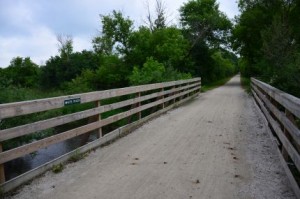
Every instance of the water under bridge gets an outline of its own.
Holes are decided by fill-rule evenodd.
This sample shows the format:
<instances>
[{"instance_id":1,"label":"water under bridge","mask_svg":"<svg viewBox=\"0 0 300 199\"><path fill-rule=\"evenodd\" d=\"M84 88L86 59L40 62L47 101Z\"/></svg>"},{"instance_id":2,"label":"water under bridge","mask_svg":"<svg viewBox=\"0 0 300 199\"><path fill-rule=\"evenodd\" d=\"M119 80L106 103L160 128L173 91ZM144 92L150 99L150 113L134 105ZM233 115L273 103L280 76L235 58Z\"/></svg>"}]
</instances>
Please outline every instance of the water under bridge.
<instances>
[{"instance_id":1,"label":"water under bridge","mask_svg":"<svg viewBox=\"0 0 300 199\"><path fill-rule=\"evenodd\" d=\"M5 197L10 198L138 198L282 198L299 198L299 180L300 158L299 154L300 144L299 122L300 114L300 100L260 81L252 79L252 95L247 94L240 86L240 76L235 76L226 84L216 89L200 94L201 78L103 91L38 100L0 105L0 119L19 117L37 113L73 107L86 108L85 109L10 128L0 130L0 138L1 142L50 129L61 127L73 123L65 131L4 151L0 153L0 167L3 193L19 188ZM28 154L78 136L88 142L82 146L21 175L5 181L5 164ZM55 174L50 170L60 166L64 167L62 172ZM64 164L74 157L83 158L75 163ZM96 139L89 140L93 134ZM31 182L19 187L34 178Z\"/></svg>"}]
</instances>

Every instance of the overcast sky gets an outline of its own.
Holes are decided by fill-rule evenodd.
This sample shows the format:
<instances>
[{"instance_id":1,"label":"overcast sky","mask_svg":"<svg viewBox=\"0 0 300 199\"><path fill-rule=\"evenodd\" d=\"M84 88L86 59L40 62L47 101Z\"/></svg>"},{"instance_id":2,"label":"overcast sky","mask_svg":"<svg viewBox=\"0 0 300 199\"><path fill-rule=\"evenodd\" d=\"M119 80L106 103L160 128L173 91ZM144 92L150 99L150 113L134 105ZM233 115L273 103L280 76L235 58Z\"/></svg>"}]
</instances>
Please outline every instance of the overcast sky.
<instances>
[{"instance_id":1,"label":"overcast sky","mask_svg":"<svg viewBox=\"0 0 300 199\"><path fill-rule=\"evenodd\" d=\"M56 35L60 34L71 35L73 38L74 51L80 51L84 49L92 49L91 40L98 34L101 27L100 25L99 14L107 14L114 10L118 10L122 11L124 15L135 21L135 28L142 24L146 14L146 8L145 4L146 0L25 0L0 0L0 67L7 67L13 57L19 56L24 57L30 57L37 64L42 64L52 56L58 55ZM173 23L177 23L179 18L178 10L187 0L164 0L168 15L170 20L171 18ZM220 4L220 10L224 12L230 19L238 14L238 10L236 0L217 0ZM155 5L155 0L149 0L150 7Z\"/></svg>"}]
</instances>

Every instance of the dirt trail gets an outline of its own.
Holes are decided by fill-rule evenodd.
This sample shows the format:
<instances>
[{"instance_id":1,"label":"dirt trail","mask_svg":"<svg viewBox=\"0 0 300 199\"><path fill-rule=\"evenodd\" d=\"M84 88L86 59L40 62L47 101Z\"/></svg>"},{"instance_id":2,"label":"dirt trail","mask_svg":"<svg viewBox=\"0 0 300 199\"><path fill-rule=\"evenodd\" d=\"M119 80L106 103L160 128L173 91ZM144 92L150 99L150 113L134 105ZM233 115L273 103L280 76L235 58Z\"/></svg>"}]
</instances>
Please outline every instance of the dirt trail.
<instances>
[{"instance_id":1,"label":"dirt trail","mask_svg":"<svg viewBox=\"0 0 300 199\"><path fill-rule=\"evenodd\" d=\"M65 170L59 174L48 173L22 188L12 198L30 199L34 198L69 199L94 199L141 199L145 198L154 199L164 198L177 199L191 198L202 199L210 198L214 199L251 198L295 198L285 174L269 138L263 117L254 103L253 99L244 92L240 86L239 76L235 76L225 85L203 94L186 104L165 114L160 117L149 122L131 134L106 147L97 150L79 162L67 165Z\"/></svg>"}]
</instances>

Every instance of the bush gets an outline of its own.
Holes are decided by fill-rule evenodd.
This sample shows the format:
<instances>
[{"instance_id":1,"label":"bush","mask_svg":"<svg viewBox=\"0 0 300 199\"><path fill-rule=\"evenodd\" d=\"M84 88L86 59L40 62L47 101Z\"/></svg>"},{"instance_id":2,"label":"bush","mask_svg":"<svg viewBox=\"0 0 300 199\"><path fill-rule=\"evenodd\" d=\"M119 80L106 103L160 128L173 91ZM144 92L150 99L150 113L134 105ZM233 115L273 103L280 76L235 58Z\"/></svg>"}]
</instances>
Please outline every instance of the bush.
<instances>
[{"instance_id":1,"label":"bush","mask_svg":"<svg viewBox=\"0 0 300 199\"><path fill-rule=\"evenodd\" d=\"M181 73L175 70L171 67L169 67L166 69L164 65L155 60L151 57L146 61L141 69L136 66L134 68L131 75L129 76L129 80L131 85L137 85L154 83L163 82L182 79L188 79L193 77L188 73Z\"/></svg>"}]
</instances>

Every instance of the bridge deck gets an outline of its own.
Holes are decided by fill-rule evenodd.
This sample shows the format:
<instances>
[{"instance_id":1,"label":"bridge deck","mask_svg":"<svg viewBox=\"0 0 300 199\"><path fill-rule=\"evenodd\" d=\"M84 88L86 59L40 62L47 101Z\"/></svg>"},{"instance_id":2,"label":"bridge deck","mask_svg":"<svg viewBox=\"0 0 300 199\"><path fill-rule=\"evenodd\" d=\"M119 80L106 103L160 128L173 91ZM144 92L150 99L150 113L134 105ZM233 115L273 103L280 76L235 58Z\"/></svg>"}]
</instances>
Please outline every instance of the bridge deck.
<instances>
[{"instance_id":1,"label":"bridge deck","mask_svg":"<svg viewBox=\"0 0 300 199\"><path fill-rule=\"evenodd\" d=\"M221 87L203 94L185 105L171 111L148 123L131 134L106 147L97 150L79 162L67 165L65 170L59 174L47 173L42 177L35 180L30 184L23 187L13 198L91 198L123 198L170 198L174 199L191 198L294 198L287 179L269 139L263 118L250 97L240 88L239 76L235 76L229 83Z\"/></svg>"}]
</instances>

